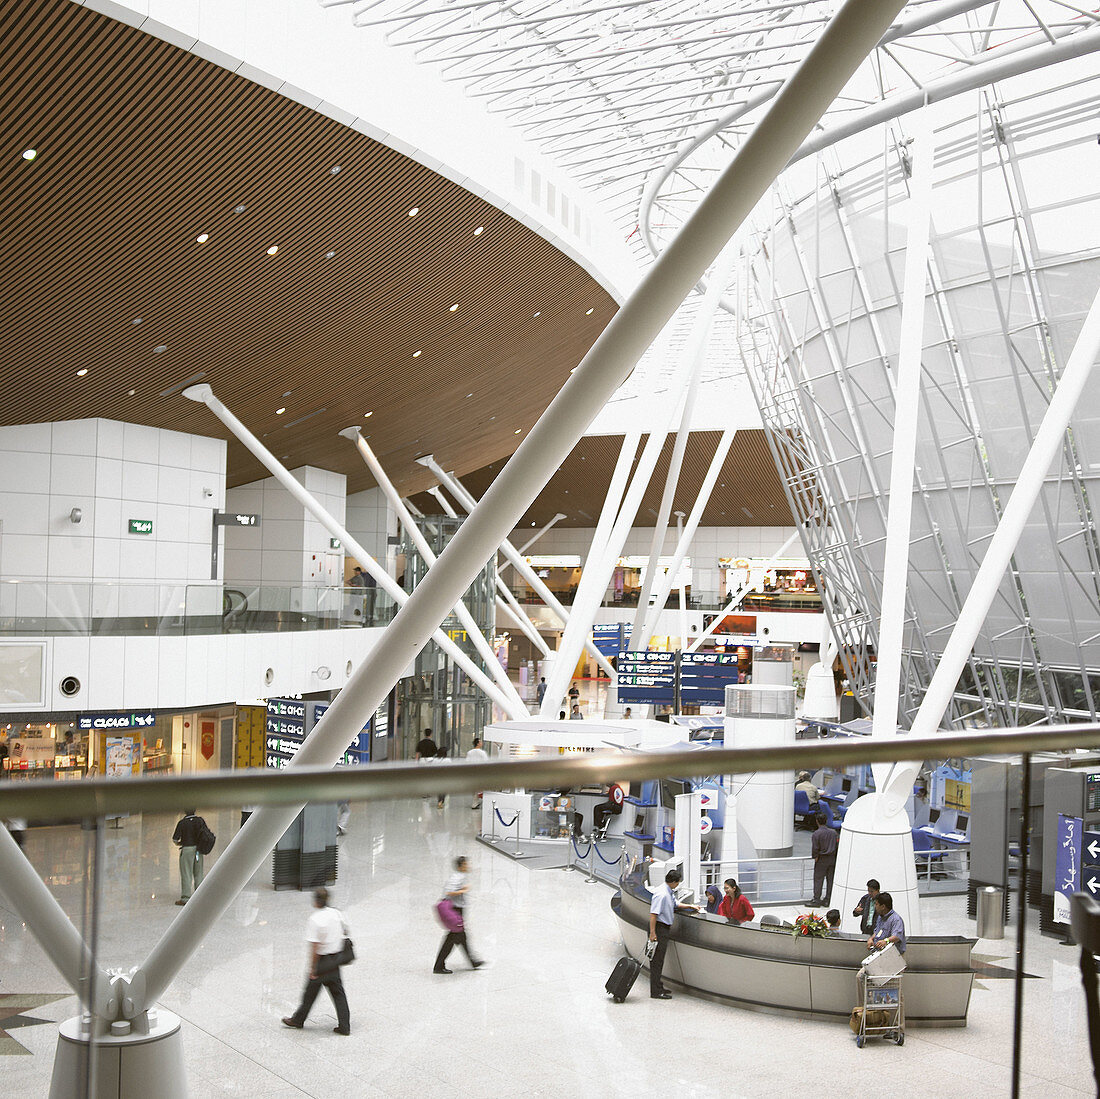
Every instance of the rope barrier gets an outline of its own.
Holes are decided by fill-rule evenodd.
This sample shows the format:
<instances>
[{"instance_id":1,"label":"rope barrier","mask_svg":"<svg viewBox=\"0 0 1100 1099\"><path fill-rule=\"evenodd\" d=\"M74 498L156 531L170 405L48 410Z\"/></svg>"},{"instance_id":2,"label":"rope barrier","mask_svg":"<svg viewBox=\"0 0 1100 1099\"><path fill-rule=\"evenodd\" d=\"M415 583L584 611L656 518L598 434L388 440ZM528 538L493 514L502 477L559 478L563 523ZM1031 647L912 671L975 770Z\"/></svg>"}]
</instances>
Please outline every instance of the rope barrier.
<instances>
[{"instance_id":1,"label":"rope barrier","mask_svg":"<svg viewBox=\"0 0 1100 1099\"><path fill-rule=\"evenodd\" d=\"M510 828L515 824L519 817L519 813L518 812L511 822L505 822L499 811L494 805L494 814L504 828Z\"/></svg>"},{"instance_id":2,"label":"rope barrier","mask_svg":"<svg viewBox=\"0 0 1100 1099\"><path fill-rule=\"evenodd\" d=\"M617 865L621 862L624 852L620 850L618 857L614 860L608 860L602 856L597 845L595 849L597 855L604 864L611 866Z\"/></svg>"},{"instance_id":3,"label":"rope barrier","mask_svg":"<svg viewBox=\"0 0 1100 1099\"><path fill-rule=\"evenodd\" d=\"M582 855L577 847L575 836L570 836L570 840L578 859L583 859L587 857L592 847L592 843L590 841L588 849Z\"/></svg>"}]
</instances>

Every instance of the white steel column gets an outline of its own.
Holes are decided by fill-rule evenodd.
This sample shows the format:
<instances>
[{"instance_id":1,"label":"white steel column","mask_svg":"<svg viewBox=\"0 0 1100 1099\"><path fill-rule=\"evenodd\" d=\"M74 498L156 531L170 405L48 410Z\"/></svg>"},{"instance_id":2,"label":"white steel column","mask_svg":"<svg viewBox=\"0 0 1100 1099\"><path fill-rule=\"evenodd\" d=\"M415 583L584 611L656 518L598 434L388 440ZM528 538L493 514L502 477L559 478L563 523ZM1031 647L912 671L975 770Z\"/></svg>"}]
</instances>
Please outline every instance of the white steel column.
<instances>
[{"instance_id":1,"label":"white steel column","mask_svg":"<svg viewBox=\"0 0 1100 1099\"><path fill-rule=\"evenodd\" d=\"M686 647L688 641L687 632L686 591L682 576L679 588L680 643L678 647L682 650ZM686 514L678 510L675 514L677 521L677 540L679 545L683 540L683 521ZM687 548L691 548L689 543Z\"/></svg>"},{"instance_id":2,"label":"white steel column","mask_svg":"<svg viewBox=\"0 0 1100 1099\"><path fill-rule=\"evenodd\" d=\"M515 549L505 537L498 548L515 568L527 583L559 618L564 626L569 622L570 614ZM453 475L449 474L440 467L431 454L416 460L431 470L465 510L472 513L478 503ZM585 647L609 677L614 678L614 669L589 639Z\"/></svg>"},{"instance_id":3,"label":"white steel column","mask_svg":"<svg viewBox=\"0 0 1100 1099\"><path fill-rule=\"evenodd\" d=\"M384 641L354 673L289 766L335 765L370 713L374 712L517 522L683 300L746 217L899 12L904 0L846 0L670 245L647 271L637 288L602 333L436 563L385 631ZM297 806L281 810L262 808L252 816L131 981L131 987L146 979L140 1007L147 1007L161 995L201 943L207 926L222 914L270 852L271 846L297 813Z\"/></svg>"},{"instance_id":4,"label":"white steel column","mask_svg":"<svg viewBox=\"0 0 1100 1099\"><path fill-rule=\"evenodd\" d=\"M736 435L736 429L727 429L721 437L701 487L699 495L694 503L685 528L679 539L671 565L666 575L662 577L647 613L644 638L652 636L658 616L665 605L675 577L686 554L687 549L694 537L718 476Z\"/></svg>"},{"instance_id":5,"label":"white steel column","mask_svg":"<svg viewBox=\"0 0 1100 1099\"><path fill-rule=\"evenodd\" d=\"M528 549L562 519L566 518L565 513L557 513L551 520L540 529L517 550L518 553L525 554Z\"/></svg>"},{"instance_id":6,"label":"white steel column","mask_svg":"<svg viewBox=\"0 0 1100 1099\"><path fill-rule=\"evenodd\" d=\"M375 480L394 509L429 570L435 564L436 556L397 492L357 425L338 432L341 436L350 440L356 447ZM523 715L518 720L529 716L529 712L473 617L460 599L454 606L454 612L499 688L511 700L510 711Z\"/></svg>"},{"instance_id":7,"label":"white steel column","mask_svg":"<svg viewBox=\"0 0 1100 1099\"><path fill-rule=\"evenodd\" d=\"M659 430L652 431L644 448L615 522L597 558L589 557L585 564L573 603L571 617L559 645L556 661L548 678L541 714L547 716L566 693L571 676L583 646L588 640L592 624L603 599L623 546L632 526L654 468L667 438L669 416Z\"/></svg>"},{"instance_id":8,"label":"white steel column","mask_svg":"<svg viewBox=\"0 0 1100 1099\"><path fill-rule=\"evenodd\" d=\"M951 701L956 685L983 624L1031 511L1040 493L1051 466L1064 444L1064 435L1074 410L1100 354L1100 294L1098 290L1016 482L1002 516L912 726L911 736L929 735L936 730Z\"/></svg>"},{"instance_id":9,"label":"white steel column","mask_svg":"<svg viewBox=\"0 0 1100 1099\"><path fill-rule=\"evenodd\" d=\"M583 566L585 570L591 562L603 560L611 532L614 526L641 438L641 431L632 431L625 434L593 534ZM621 547L613 555L618 558Z\"/></svg>"},{"instance_id":10,"label":"white steel column","mask_svg":"<svg viewBox=\"0 0 1100 1099\"><path fill-rule=\"evenodd\" d=\"M341 541L382 589L401 606L411 598L350 533L329 514L320 504L234 415L214 394L211 387L205 383L185 389L182 395L194 401L205 404L273 475L280 484L335 537ZM503 711L517 714L516 720L521 719L513 701L499 689L487 673L483 672L440 628L433 630L433 639ZM522 716L529 716L524 706Z\"/></svg>"},{"instance_id":11,"label":"white steel column","mask_svg":"<svg viewBox=\"0 0 1100 1099\"><path fill-rule=\"evenodd\" d=\"M657 561L664 546L668 521L677 487L695 408L699 385L713 323L737 258L737 250L728 245L715 265L693 324L689 340L683 354L683 360L687 365L687 395L683 406L650 547L650 564L641 590L627 649L636 650L642 646L647 611L656 575Z\"/></svg>"},{"instance_id":12,"label":"white steel column","mask_svg":"<svg viewBox=\"0 0 1100 1099\"><path fill-rule=\"evenodd\" d=\"M693 642L686 651L692 652L698 650L705 640L711 636L724 617L737 608L751 589L747 585L734 595L727 604ZM772 556L772 562L779 558L800 537L797 529Z\"/></svg>"}]
</instances>

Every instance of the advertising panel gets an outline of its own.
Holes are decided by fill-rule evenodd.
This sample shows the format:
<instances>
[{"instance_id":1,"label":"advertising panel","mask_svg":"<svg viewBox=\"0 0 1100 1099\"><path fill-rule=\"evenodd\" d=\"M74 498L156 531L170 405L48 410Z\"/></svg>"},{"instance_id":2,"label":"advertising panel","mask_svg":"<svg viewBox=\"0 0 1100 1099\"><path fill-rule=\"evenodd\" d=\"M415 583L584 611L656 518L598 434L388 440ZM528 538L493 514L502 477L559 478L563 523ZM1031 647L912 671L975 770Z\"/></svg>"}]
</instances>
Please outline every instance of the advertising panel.
<instances>
[{"instance_id":1,"label":"advertising panel","mask_svg":"<svg viewBox=\"0 0 1100 1099\"><path fill-rule=\"evenodd\" d=\"M1054 896L1054 920L1058 923L1068 924L1070 920L1071 895L1081 889L1081 867L1083 822L1081 818L1058 814L1058 820Z\"/></svg>"}]
</instances>

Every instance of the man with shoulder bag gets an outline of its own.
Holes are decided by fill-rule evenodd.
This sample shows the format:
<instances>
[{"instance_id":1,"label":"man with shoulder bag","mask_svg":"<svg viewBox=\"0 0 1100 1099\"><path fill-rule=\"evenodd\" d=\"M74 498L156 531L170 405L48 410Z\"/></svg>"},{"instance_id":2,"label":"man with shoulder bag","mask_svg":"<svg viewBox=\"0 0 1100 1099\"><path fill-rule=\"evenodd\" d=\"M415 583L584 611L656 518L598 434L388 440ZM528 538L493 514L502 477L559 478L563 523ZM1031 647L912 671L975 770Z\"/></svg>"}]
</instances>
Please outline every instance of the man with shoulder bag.
<instances>
[{"instance_id":1,"label":"man with shoulder bag","mask_svg":"<svg viewBox=\"0 0 1100 1099\"><path fill-rule=\"evenodd\" d=\"M350 1012L341 976L341 965L354 961L354 953L344 920L339 911L329 906L329 894L327 888L319 887L314 892L314 910L307 923L306 938L309 945L307 981L300 1004L292 1016L282 1018L283 1025L295 1029L302 1029L322 985L328 989L337 1014L337 1024L333 1033L350 1035Z\"/></svg>"}]
</instances>

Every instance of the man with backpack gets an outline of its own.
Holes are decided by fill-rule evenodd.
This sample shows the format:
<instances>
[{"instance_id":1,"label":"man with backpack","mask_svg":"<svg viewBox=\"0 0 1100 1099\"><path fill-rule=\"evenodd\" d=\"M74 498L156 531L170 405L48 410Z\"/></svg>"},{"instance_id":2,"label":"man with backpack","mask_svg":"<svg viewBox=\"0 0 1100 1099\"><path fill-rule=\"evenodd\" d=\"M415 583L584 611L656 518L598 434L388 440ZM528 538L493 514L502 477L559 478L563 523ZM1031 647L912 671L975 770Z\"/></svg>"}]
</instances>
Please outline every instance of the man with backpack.
<instances>
[{"instance_id":1,"label":"man with backpack","mask_svg":"<svg viewBox=\"0 0 1100 1099\"><path fill-rule=\"evenodd\" d=\"M202 817L196 815L195 810L191 808L177 824L172 838L174 843L180 847L180 863L181 897L175 902L178 907L184 905L201 883L204 873L204 856L212 850L216 838Z\"/></svg>"}]
</instances>

